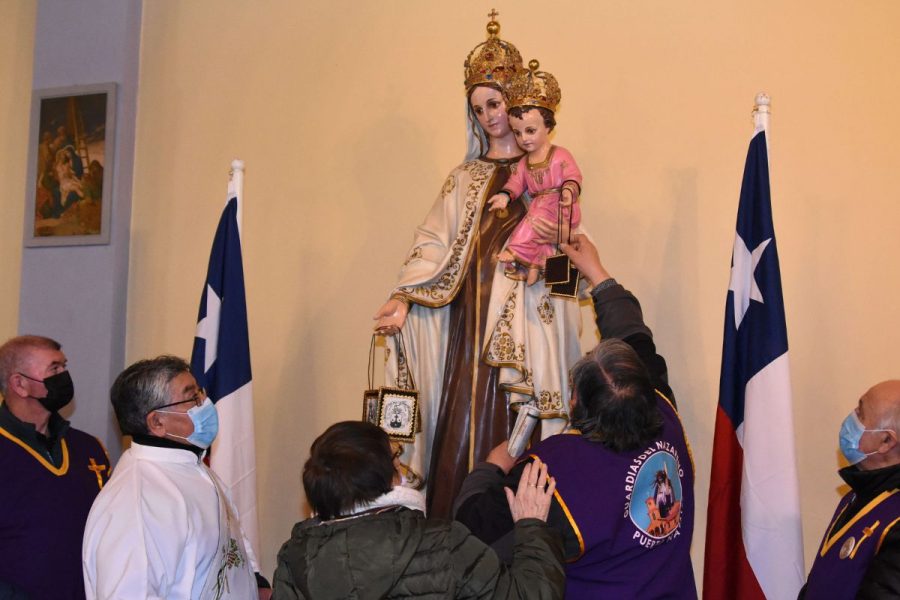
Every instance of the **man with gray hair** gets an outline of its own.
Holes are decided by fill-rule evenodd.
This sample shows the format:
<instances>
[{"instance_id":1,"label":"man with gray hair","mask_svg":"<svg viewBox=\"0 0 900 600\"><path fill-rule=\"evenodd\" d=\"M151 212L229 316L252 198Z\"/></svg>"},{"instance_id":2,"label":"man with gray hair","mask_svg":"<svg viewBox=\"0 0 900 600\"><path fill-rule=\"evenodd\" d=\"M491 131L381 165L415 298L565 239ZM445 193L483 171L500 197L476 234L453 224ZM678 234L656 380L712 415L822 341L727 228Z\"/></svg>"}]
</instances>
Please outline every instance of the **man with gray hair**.
<instances>
[{"instance_id":1,"label":"man with gray hair","mask_svg":"<svg viewBox=\"0 0 900 600\"><path fill-rule=\"evenodd\" d=\"M119 461L114 476L98 496L88 517L83 546L84 580L88 598L183 598L187 599L268 597L268 583L256 574L257 564L241 529L239 517L219 478L201 460L218 432L218 417L215 406L196 383L185 360L172 356L161 356L132 364L117 377L111 389L111 399L122 434L131 436L134 441Z\"/></svg>"},{"instance_id":2,"label":"man with gray hair","mask_svg":"<svg viewBox=\"0 0 900 600\"><path fill-rule=\"evenodd\" d=\"M815 559L806 584L800 593L800 598L900 598L900 442L897 435L900 430L900 381L892 380L879 383L865 392L844 420L838 438L840 450L849 465L837 473L852 488L839 502Z\"/></svg>"},{"instance_id":3,"label":"man with gray hair","mask_svg":"<svg viewBox=\"0 0 900 600\"><path fill-rule=\"evenodd\" d=\"M508 556L510 519L508 510L500 504L503 487L516 478L532 456L546 463L558 483L548 522L562 533L566 552L566 598L673 598L689 600L697 598L690 553L694 522L694 464L667 375L666 361L659 355L637 298L607 273L592 242L579 234L572 245L560 245L576 267L593 285L591 292L602 342L572 368L571 429L535 444L518 464L503 444L490 452L487 462L477 466L466 481L456 503L456 517L477 536L494 547L502 557Z\"/></svg>"},{"instance_id":4,"label":"man with gray hair","mask_svg":"<svg viewBox=\"0 0 900 600\"><path fill-rule=\"evenodd\" d=\"M42 336L24 335L7 340L0 348L0 391L4 399L0 407L0 471L3 475L0 496L0 597L43 599L83 599L85 595L81 572L80 553L85 522L92 503L109 476L110 465L106 450L96 438L72 427L57 411L71 402L75 389L59 342Z\"/></svg>"}]
</instances>

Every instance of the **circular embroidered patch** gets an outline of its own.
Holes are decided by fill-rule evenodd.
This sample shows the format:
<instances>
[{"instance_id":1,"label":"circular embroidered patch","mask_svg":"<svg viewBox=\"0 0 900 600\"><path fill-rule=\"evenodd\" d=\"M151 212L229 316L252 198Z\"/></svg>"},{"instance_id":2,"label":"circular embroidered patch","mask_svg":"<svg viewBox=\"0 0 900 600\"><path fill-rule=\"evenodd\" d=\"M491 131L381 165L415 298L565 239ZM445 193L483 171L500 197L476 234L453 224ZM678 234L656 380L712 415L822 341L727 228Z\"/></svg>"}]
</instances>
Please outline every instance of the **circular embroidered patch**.
<instances>
[{"instance_id":1,"label":"circular embroidered patch","mask_svg":"<svg viewBox=\"0 0 900 600\"><path fill-rule=\"evenodd\" d=\"M654 540L662 540L670 536L678 529L681 520L682 490L680 465L675 455L667 451L655 451L644 459L641 463L634 478L629 511L630 518L636 527L645 535Z\"/></svg>"}]
</instances>

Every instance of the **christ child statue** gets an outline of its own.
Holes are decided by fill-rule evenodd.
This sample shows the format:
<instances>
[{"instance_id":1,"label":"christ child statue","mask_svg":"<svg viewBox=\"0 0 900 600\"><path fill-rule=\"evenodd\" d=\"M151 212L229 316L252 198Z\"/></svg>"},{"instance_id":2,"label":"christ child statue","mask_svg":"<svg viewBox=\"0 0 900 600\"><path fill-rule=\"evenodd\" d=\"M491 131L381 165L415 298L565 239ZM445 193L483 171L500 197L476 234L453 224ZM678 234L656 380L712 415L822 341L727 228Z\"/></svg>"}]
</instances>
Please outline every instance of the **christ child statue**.
<instances>
[{"instance_id":1,"label":"christ child statue","mask_svg":"<svg viewBox=\"0 0 900 600\"><path fill-rule=\"evenodd\" d=\"M581 190L582 175L572 155L564 148L551 144L550 135L556 125L555 114L562 94L554 75L539 70L539 61L531 60L528 69L515 77L509 86L507 105L510 125L518 144L526 153L513 168L509 179L500 192L489 199L490 211L504 210L510 201L515 201L527 190L531 200L527 215L514 229L503 251L498 254L498 259L507 264L506 272L511 275L517 274L516 264L527 271L526 283L531 286L537 281L548 257L557 254L555 244L546 243L534 227L535 218L559 224L560 238L558 242L567 240L571 228L578 227L581 217L578 201Z\"/></svg>"}]
</instances>

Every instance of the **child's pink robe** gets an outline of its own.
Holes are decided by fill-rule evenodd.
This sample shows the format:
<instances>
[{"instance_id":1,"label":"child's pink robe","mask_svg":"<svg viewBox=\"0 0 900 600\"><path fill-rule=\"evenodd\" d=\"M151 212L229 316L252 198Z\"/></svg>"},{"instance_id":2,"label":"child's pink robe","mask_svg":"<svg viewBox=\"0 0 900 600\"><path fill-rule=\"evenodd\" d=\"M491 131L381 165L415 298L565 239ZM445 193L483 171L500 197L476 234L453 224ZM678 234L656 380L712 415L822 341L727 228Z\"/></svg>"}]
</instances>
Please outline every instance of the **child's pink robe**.
<instances>
[{"instance_id":1,"label":"child's pink robe","mask_svg":"<svg viewBox=\"0 0 900 600\"><path fill-rule=\"evenodd\" d=\"M514 200L520 197L527 188L532 201L527 214L512 232L506 246L520 264L528 266L537 266L543 268L546 258L557 253L556 244L538 243L538 235L531 225L532 219L540 218L553 223L558 223L562 186L567 181L574 181L581 190L582 175L573 157L564 147L552 146L547 159L538 165L528 165L528 156L523 157L515 166L509 179L502 189L510 194L510 199ZM574 211L572 215L571 224L573 231L579 224L582 215L577 199L570 207L564 207L562 211L563 224L568 223L570 210Z\"/></svg>"}]
</instances>

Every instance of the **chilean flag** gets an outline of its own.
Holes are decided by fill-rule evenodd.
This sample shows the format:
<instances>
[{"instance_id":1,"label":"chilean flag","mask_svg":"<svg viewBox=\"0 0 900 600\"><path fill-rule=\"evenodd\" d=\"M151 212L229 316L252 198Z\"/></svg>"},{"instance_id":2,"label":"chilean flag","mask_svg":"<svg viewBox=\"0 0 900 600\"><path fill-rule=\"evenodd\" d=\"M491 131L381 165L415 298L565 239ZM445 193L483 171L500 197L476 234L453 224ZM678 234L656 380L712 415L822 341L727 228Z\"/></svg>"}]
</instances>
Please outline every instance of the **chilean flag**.
<instances>
[{"instance_id":1,"label":"chilean flag","mask_svg":"<svg viewBox=\"0 0 900 600\"><path fill-rule=\"evenodd\" d=\"M219 432L210 451L210 464L227 488L239 514L242 528L254 555L258 556L258 521L256 491L256 471L250 352L240 233L240 197L232 182L229 186L228 201L219 222L211 250L207 276L202 293L191 361L192 373L216 406L219 417Z\"/></svg>"},{"instance_id":2,"label":"chilean flag","mask_svg":"<svg viewBox=\"0 0 900 600\"><path fill-rule=\"evenodd\" d=\"M800 506L796 468L786 325L776 241L771 212L766 133L759 128L750 143L742 184L726 305L719 402L716 418L706 537L703 596L709 599L795 599L803 583L804 575Z\"/></svg>"}]
</instances>

